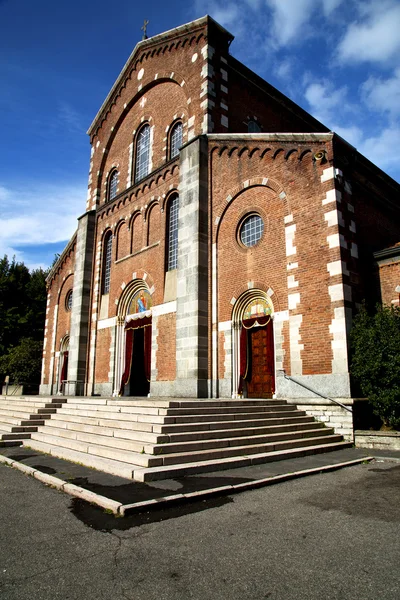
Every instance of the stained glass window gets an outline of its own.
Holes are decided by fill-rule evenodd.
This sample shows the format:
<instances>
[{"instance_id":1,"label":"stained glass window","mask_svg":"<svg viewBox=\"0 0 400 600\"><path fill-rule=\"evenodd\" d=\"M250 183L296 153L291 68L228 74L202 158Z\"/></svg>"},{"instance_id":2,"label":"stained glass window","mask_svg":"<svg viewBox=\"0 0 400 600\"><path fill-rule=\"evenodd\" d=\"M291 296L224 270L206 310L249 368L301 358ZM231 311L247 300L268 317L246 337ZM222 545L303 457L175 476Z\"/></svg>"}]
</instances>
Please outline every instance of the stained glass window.
<instances>
[{"instance_id":1,"label":"stained glass window","mask_svg":"<svg viewBox=\"0 0 400 600\"><path fill-rule=\"evenodd\" d=\"M176 194L169 202L168 221L168 233L167 240L168 244L167 251L167 271L172 270L177 268L178 258L178 226L179 204L179 198Z\"/></svg>"},{"instance_id":2,"label":"stained glass window","mask_svg":"<svg viewBox=\"0 0 400 600\"><path fill-rule=\"evenodd\" d=\"M136 145L136 153L135 176L135 182L139 181L148 175L150 170L150 127L147 123L146 125L142 127L138 134Z\"/></svg>"},{"instance_id":3,"label":"stained glass window","mask_svg":"<svg viewBox=\"0 0 400 600\"><path fill-rule=\"evenodd\" d=\"M240 239L243 245L249 247L253 246L261 239L263 232L264 228L264 224L262 218L258 215L254 214L246 218L243 222L240 229Z\"/></svg>"},{"instance_id":4,"label":"stained glass window","mask_svg":"<svg viewBox=\"0 0 400 600\"><path fill-rule=\"evenodd\" d=\"M104 245L104 251L103 274L103 294L108 294L110 289L110 277L111 269L112 247L112 235L110 231L107 235Z\"/></svg>"},{"instance_id":5,"label":"stained glass window","mask_svg":"<svg viewBox=\"0 0 400 600\"><path fill-rule=\"evenodd\" d=\"M73 293L71 289L67 294L66 296L65 305L67 311L71 311L72 307L72 295Z\"/></svg>"},{"instance_id":6,"label":"stained glass window","mask_svg":"<svg viewBox=\"0 0 400 600\"><path fill-rule=\"evenodd\" d=\"M177 122L172 129L170 137L170 157L171 159L179 155L179 150L182 145L182 139L183 129L182 122Z\"/></svg>"},{"instance_id":7,"label":"stained glass window","mask_svg":"<svg viewBox=\"0 0 400 600\"><path fill-rule=\"evenodd\" d=\"M261 129L259 125L256 121L252 120L248 122L248 133L257 133L261 132Z\"/></svg>"},{"instance_id":8,"label":"stained glass window","mask_svg":"<svg viewBox=\"0 0 400 600\"><path fill-rule=\"evenodd\" d=\"M119 180L119 175L117 170L114 170L111 174L109 181L108 200L112 200L117 194L118 189L117 191Z\"/></svg>"}]
</instances>

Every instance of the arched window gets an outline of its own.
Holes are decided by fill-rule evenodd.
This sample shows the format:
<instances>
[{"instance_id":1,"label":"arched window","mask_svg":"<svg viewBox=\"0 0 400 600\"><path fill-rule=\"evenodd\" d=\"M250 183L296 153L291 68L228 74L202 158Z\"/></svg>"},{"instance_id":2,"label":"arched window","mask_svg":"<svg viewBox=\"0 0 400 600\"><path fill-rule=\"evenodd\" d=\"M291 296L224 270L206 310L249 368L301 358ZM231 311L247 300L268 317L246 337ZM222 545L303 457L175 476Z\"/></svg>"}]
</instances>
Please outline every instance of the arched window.
<instances>
[{"instance_id":1,"label":"arched window","mask_svg":"<svg viewBox=\"0 0 400 600\"><path fill-rule=\"evenodd\" d=\"M168 271L176 269L178 262L178 226L179 204L179 196L175 195L169 202L168 206L167 223L167 256L166 267Z\"/></svg>"},{"instance_id":2,"label":"arched window","mask_svg":"<svg viewBox=\"0 0 400 600\"><path fill-rule=\"evenodd\" d=\"M112 261L112 234L110 230L105 237L103 248L103 260L102 283L102 294L108 294L110 289L111 259Z\"/></svg>"},{"instance_id":3,"label":"arched window","mask_svg":"<svg viewBox=\"0 0 400 600\"><path fill-rule=\"evenodd\" d=\"M119 179L119 175L118 170L114 169L109 176L108 187L107 197L108 201L110 201L117 195Z\"/></svg>"},{"instance_id":4,"label":"arched window","mask_svg":"<svg viewBox=\"0 0 400 600\"><path fill-rule=\"evenodd\" d=\"M261 132L261 128L259 124L255 121L254 120L250 120L248 123L248 133L257 133Z\"/></svg>"},{"instance_id":5,"label":"arched window","mask_svg":"<svg viewBox=\"0 0 400 600\"><path fill-rule=\"evenodd\" d=\"M150 126L147 124L145 124L138 133L136 141L135 164L135 182L139 181L148 175L150 170Z\"/></svg>"},{"instance_id":6,"label":"arched window","mask_svg":"<svg viewBox=\"0 0 400 600\"><path fill-rule=\"evenodd\" d=\"M73 291L71 290L70 289L66 295L65 303L65 307L67 311L71 311L72 309L72 303Z\"/></svg>"},{"instance_id":7,"label":"arched window","mask_svg":"<svg viewBox=\"0 0 400 600\"><path fill-rule=\"evenodd\" d=\"M182 145L182 141L183 127L182 122L178 122L171 128L170 139L170 159L172 159L179 155L179 150Z\"/></svg>"}]
</instances>

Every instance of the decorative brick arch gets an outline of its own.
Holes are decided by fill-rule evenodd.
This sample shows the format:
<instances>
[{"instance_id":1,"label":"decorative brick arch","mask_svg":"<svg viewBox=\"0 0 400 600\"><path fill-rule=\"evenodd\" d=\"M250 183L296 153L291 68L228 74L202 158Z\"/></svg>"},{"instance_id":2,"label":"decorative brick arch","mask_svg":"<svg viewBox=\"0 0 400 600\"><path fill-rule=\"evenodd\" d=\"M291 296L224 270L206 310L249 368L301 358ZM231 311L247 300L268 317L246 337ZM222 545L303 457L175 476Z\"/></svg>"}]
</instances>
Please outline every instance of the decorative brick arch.
<instances>
[{"instance_id":1,"label":"decorative brick arch","mask_svg":"<svg viewBox=\"0 0 400 600\"><path fill-rule=\"evenodd\" d=\"M244 181L238 186L230 190L230 191L226 197L225 205L215 219L216 228L215 237L215 241L218 242L218 238L220 225L224 215L228 208L237 197L246 190L253 187L262 186L267 187L277 194L282 201L284 201L285 209L285 216L289 215L289 207L286 193L282 185L275 180L267 177L258 177L256 178L252 178Z\"/></svg>"},{"instance_id":2,"label":"decorative brick arch","mask_svg":"<svg viewBox=\"0 0 400 600\"><path fill-rule=\"evenodd\" d=\"M142 269L139 269L132 274L132 280L128 284L122 283L119 294L116 299L118 317L125 316L124 311L130 298L140 287L138 287L138 283L143 282L142 289L147 289L152 296L155 290L154 280L147 272Z\"/></svg>"}]
</instances>

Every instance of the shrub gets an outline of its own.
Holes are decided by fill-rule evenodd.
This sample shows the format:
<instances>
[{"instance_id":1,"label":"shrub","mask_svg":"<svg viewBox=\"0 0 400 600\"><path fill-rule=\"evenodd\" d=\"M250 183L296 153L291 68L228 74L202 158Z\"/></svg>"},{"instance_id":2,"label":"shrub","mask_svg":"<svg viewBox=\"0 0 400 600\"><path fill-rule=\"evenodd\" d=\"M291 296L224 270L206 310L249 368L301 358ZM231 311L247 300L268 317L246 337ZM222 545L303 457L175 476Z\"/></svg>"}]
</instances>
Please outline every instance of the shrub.
<instances>
[{"instance_id":1,"label":"shrub","mask_svg":"<svg viewBox=\"0 0 400 600\"><path fill-rule=\"evenodd\" d=\"M369 314L364 305L354 321L351 333L352 355L351 374L358 382L362 393L367 397L372 405L374 413L380 417L385 425L400 429L400 307L383 307L378 305L374 314Z\"/></svg>"}]
</instances>

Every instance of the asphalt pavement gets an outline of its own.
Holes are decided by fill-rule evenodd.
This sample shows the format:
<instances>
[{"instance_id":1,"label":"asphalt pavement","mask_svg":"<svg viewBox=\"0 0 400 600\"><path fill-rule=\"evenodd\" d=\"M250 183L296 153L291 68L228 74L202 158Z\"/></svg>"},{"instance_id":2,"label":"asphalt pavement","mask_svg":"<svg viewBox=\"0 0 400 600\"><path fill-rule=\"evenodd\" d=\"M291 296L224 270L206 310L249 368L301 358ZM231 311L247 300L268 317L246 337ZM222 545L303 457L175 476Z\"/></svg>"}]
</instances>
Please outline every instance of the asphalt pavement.
<instances>
[{"instance_id":1,"label":"asphalt pavement","mask_svg":"<svg viewBox=\"0 0 400 600\"><path fill-rule=\"evenodd\" d=\"M0 599L5 600L83 600L188 600L265 600L398 600L400 593L400 512L399 508L400 464L395 458L383 457L370 462L348 468L293 480L243 493L200 500L120 518L101 509L49 487L17 470L0 463ZM76 479L78 471L65 473Z\"/></svg>"}]
</instances>

